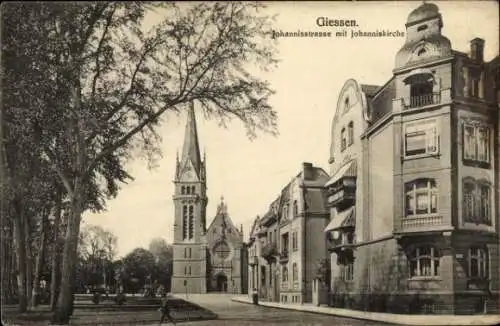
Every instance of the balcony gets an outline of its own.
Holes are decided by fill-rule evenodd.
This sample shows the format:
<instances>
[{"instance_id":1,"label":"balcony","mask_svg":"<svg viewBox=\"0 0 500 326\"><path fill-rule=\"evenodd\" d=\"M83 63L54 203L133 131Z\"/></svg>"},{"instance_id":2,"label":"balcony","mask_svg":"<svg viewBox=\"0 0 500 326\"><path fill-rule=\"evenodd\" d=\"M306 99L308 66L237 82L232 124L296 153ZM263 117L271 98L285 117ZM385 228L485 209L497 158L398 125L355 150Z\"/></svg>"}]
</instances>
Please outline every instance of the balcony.
<instances>
[{"instance_id":1,"label":"balcony","mask_svg":"<svg viewBox=\"0 0 500 326\"><path fill-rule=\"evenodd\" d=\"M430 105L439 104L440 102L440 93L428 93L430 94L426 94L415 96L411 96L409 100L409 104L406 108L415 108L422 107Z\"/></svg>"},{"instance_id":2,"label":"balcony","mask_svg":"<svg viewBox=\"0 0 500 326\"><path fill-rule=\"evenodd\" d=\"M284 248L281 252L279 260L281 264L287 263L289 259L288 250L287 248Z\"/></svg>"},{"instance_id":3,"label":"balcony","mask_svg":"<svg viewBox=\"0 0 500 326\"><path fill-rule=\"evenodd\" d=\"M273 261L275 260L278 253L276 246L274 243L269 243L265 245L264 245L261 250L261 256L269 262Z\"/></svg>"},{"instance_id":4,"label":"balcony","mask_svg":"<svg viewBox=\"0 0 500 326\"><path fill-rule=\"evenodd\" d=\"M401 232L421 232L430 231L441 230L445 228L443 216L435 215L424 215L426 216L421 216L403 217L401 224Z\"/></svg>"},{"instance_id":5,"label":"balcony","mask_svg":"<svg viewBox=\"0 0 500 326\"><path fill-rule=\"evenodd\" d=\"M258 265L258 257L255 255L251 256L249 258L249 265L253 266Z\"/></svg>"}]
</instances>

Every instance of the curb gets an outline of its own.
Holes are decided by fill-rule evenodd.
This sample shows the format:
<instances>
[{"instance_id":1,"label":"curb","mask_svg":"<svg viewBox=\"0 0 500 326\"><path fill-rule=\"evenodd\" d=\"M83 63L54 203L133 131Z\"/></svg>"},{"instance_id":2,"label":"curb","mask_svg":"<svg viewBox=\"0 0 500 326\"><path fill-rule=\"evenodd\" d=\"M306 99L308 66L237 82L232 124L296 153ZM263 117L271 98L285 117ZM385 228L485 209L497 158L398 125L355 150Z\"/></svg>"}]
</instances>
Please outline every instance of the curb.
<instances>
[{"instance_id":1,"label":"curb","mask_svg":"<svg viewBox=\"0 0 500 326\"><path fill-rule=\"evenodd\" d=\"M418 315L401 315L385 313L369 313L361 311L356 315L351 314L357 310L340 309L345 310L345 314L337 309L329 311L325 310L314 310L307 307L302 307L282 305L278 303L260 302L259 305L265 307L279 309L283 309L341 317L360 320L371 321L387 324L398 325L429 326L443 326L484 325L494 325L500 323L500 315L480 315L476 316L444 315L434 315L430 318L426 316ZM232 301L247 304L253 304L249 299L237 298L231 298ZM438 319L442 321L438 323L433 323L432 319ZM372 314L383 314L377 316Z\"/></svg>"}]
</instances>

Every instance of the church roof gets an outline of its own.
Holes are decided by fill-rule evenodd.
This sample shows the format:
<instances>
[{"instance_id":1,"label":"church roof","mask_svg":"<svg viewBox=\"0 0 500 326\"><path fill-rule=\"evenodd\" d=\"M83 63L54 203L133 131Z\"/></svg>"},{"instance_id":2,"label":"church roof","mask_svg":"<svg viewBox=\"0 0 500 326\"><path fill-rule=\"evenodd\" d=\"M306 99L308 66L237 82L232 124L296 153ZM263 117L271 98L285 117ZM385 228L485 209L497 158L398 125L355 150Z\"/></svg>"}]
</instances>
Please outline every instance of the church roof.
<instances>
[{"instance_id":1,"label":"church roof","mask_svg":"<svg viewBox=\"0 0 500 326\"><path fill-rule=\"evenodd\" d=\"M412 11L409 15L407 19L407 24L410 24L437 17L441 14L439 14L439 9L435 4L429 3L423 3L423 4Z\"/></svg>"},{"instance_id":2,"label":"church roof","mask_svg":"<svg viewBox=\"0 0 500 326\"><path fill-rule=\"evenodd\" d=\"M196 121L194 109L194 103L191 103L188 113L187 124L186 122L184 141L182 152L181 162L191 161L194 169L200 178L201 165L202 167L198 138Z\"/></svg>"}]
</instances>

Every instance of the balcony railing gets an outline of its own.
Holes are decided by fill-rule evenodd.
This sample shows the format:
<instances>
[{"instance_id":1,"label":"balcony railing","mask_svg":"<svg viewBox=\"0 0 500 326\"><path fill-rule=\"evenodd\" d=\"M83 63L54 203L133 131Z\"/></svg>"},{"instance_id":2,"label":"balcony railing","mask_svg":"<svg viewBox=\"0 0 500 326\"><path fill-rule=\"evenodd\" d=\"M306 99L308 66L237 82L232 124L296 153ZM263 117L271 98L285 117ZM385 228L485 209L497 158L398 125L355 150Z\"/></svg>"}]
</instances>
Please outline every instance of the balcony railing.
<instances>
[{"instance_id":1,"label":"balcony railing","mask_svg":"<svg viewBox=\"0 0 500 326\"><path fill-rule=\"evenodd\" d=\"M409 106L410 108L414 108L421 107L429 105L436 104L440 103L440 94L438 93L429 93L431 94L427 94L415 96L410 97L410 101Z\"/></svg>"},{"instance_id":2,"label":"balcony railing","mask_svg":"<svg viewBox=\"0 0 500 326\"><path fill-rule=\"evenodd\" d=\"M249 258L249 265L258 265L258 257L255 255L251 256Z\"/></svg>"},{"instance_id":3,"label":"balcony railing","mask_svg":"<svg viewBox=\"0 0 500 326\"><path fill-rule=\"evenodd\" d=\"M442 216L429 215L427 216L405 217L402 219L401 226L402 231L412 231L431 230L437 226L442 226L444 221Z\"/></svg>"},{"instance_id":4,"label":"balcony railing","mask_svg":"<svg viewBox=\"0 0 500 326\"><path fill-rule=\"evenodd\" d=\"M281 251L280 256L280 263L284 263L288 262L289 257L288 253L288 249L286 248L285 248Z\"/></svg>"},{"instance_id":5,"label":"balcony railing","mask_svg":"<svg viewBox=\"0 0 500 326\"><path fill-rule=\"evenodd\" d=\"M269 243L265 245L264 245L261 250L261 256L267 260L274 259L278 254L278 252L275 244L273 243Z\"/></svg>"}]
</instances>

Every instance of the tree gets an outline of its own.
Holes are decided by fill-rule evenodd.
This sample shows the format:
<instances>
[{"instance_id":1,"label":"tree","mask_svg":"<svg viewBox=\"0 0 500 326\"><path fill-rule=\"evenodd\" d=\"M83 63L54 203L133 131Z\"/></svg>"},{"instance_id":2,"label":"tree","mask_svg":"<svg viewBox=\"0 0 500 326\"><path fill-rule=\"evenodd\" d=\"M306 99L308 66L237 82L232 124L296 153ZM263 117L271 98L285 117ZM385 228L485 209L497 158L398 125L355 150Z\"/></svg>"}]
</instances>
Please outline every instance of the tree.
<instances>
[{"instance_id":1,"label":"tree","mask_svg":"<svg viewBox=\"0 0 500 326\"><path fill-rule=\"evenodd\" d=\"M81 271L92 279L83 278L84 283L94 285L102 284L106 288L110 279L109 275L113 272L112 262L115 257L116 253L117 238L114 234L100 226L94 225L86 225L80 234L80 239L78 247L81 267Z\"/></svg>"},{"instance_id":2,"label":"tree","mask_svg":"<svg viewBox=\"0 0 500 326\"><path fill-rule=\"evenodd\" d=\"M149 250L153 255L155 259L155 270L153 274L153 279L169 291L171 286L171 278L173 271L173 247L166 242L163 238L156 238L150 241Z\"/></svg>"},{"instance_id":3,"label":"tree","mask_svg":"<svg viewBox=\"0 0 500 326\"><path fill-rule=\"evenodd\" d=\"M64 188L70 204L63 250L60 291L54 323L67 323L72 310L72 288L74 280L81 215L86 209L102 209L105 199L116 196L120 183L131 179L123 166L138 150L150 159L157 157L159 136L156 131L163 114L169 111L180 111L197 102L209 117L217 117L223 126L233 116L244 122L250 137L254 137L257 130L276 133L276 115L268 102L272 91L267 82L256 77L250 72L254 65L266 69L276 64L275 52L269 32L269 17L261 13L262 5L254 3L198 3L194 4L118 2L95 2L91 3L64 3L8 4L23 10L14 10L15 19L22 20L20 27L13 24L12 36L30 40L20 48L36 65L27 65L27 69L39 72L42 78L35 79L41 84L27 91L25 83L12 84L9 92L15 101L21 92L33 105L27 105L35 134L39 140L32 152L39 155L53 169ZM150 32L141 30L145 13L157 8L165 19Z\"/></svg>"},{"instance_id":4,"label":"tree","mask_svg":"<svg viewBox=\"0 0 500 326\"><path fill-rule=\"evenodd\" d=\"M155 268L155 258L153 254L149 251L143 248L136 248L123 259L124 273L124 285L126 291L136 292L148 284L147 281L150 280Z\"/></svg>"}]
</instances>

